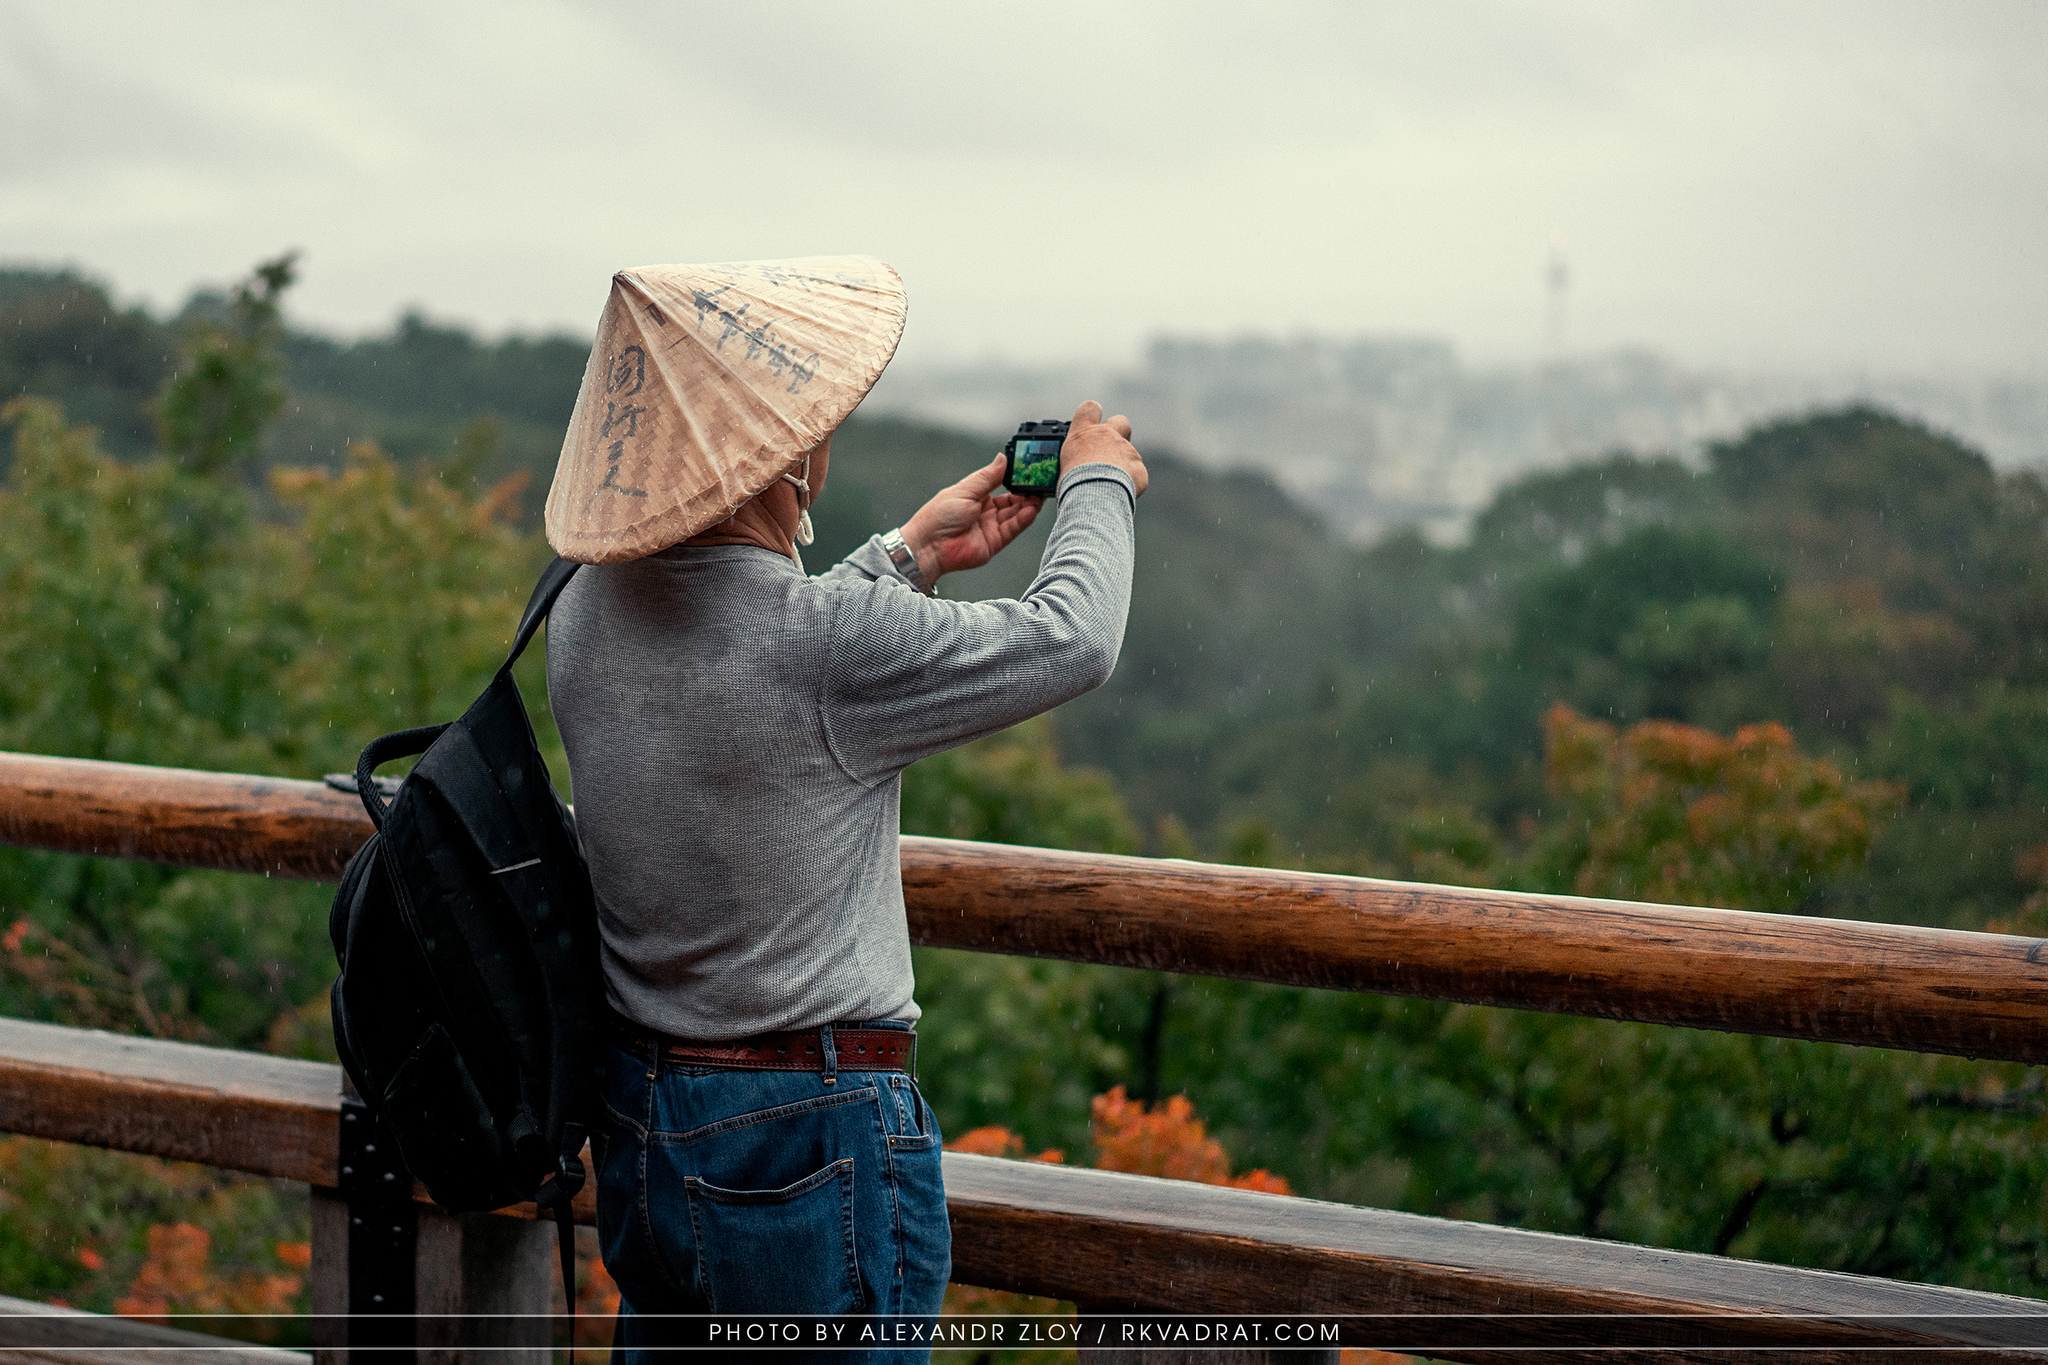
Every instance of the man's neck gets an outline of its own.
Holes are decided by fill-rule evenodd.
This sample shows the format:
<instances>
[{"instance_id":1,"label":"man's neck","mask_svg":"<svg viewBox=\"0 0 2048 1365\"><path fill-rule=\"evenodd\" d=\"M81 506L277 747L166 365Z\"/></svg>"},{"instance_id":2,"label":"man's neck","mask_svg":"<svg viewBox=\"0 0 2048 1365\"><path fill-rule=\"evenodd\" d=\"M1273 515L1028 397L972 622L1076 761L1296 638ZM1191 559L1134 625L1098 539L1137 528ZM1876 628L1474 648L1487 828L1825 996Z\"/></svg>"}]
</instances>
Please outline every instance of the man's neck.
<instances>
[{"instance_id":1,"label":"man's neck","mask_svg":"<svg viewBox=\"0 0 2048 1365\"><path fill-rule=\"evenodd\" d=\"M794 536L801 510L797 490L787 483L778 482L737 510L730 518L688 539L685 544L695 546L726 545L751 545L794 559Z\"/></svg>"}]
</instances>

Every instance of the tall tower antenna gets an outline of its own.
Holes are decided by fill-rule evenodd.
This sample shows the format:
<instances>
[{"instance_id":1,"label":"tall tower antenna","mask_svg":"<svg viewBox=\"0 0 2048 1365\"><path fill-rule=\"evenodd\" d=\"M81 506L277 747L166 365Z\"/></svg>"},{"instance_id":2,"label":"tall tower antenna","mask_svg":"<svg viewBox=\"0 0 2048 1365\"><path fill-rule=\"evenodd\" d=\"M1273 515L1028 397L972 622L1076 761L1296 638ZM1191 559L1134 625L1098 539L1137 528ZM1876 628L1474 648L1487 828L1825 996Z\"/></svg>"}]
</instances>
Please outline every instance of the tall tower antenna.
<instances>
[{"instance_id":1,"label":"tall tower antenna","mask_svg":"<svg viewBox=\"0 0 2048 1365\"><path fill-rule=\"evenodd\" d=\"M1550 237L1549 254L1545 273L1546 287L1546 339L1547 359L1554 364L1563 363L1566 351L1566 307L1570 276L1565 237L1561 233L1553 231Z\"/></svg>"},{"instance_id":2,"label":"tall tower antenna","mask_svg":"<svg viewBox=\"0 0 2048 1365\"><path fill-rule=\"evenodd\" d=\"M1541 369L1540 389L1545 453L1552 464L1565 462L1573 447L1567 358L1566 307L1570 276L1565 240L1561 232L1551 232L1545 273L1546 295L1546 354Z\"/></svg>"}]
</instances>

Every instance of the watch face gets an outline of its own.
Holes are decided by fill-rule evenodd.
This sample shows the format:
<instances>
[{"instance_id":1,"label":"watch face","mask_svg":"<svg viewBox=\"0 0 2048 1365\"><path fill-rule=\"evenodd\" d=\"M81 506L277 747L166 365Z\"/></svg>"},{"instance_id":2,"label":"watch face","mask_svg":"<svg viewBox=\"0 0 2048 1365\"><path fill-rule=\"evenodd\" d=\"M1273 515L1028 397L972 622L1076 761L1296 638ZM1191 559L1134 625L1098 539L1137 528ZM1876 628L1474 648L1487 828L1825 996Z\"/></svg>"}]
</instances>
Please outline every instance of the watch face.
<instances>
[{"instance_id":1,"label":"watch face","mask_svg":"<svg viewBox=\"0 0 2048 1365\"><path fill-rule=\"evenodd\" d=\"M915 556L909 549L899 530L894 530L882 539L885 550L898 571L914 582L922 582L922 575Z\"/></svg>"}]
</instances>

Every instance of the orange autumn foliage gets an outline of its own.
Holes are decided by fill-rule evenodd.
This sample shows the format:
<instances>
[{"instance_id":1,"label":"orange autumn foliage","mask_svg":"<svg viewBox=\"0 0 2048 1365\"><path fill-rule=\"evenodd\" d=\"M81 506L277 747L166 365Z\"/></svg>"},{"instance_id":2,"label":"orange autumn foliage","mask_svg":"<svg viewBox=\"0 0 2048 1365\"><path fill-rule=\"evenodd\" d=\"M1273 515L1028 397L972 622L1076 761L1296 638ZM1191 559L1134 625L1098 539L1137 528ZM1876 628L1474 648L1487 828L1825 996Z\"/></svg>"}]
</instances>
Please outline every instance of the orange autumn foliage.
<instances>
[{"instance_id":1,"label":"orange autumn foliage","mask_svg":"<svg viewBox=\"0 0 2048 1365\"><path fill-rule=\"evenodd\" d=\"M1024 1158L1025 1145L1021 1136L999 1125L991 1125L971 1130L946 1146L948 1150L975 1154L1014 1158ZM1065 1162L1063 1150L1049 1148L1027 1159L1036 1162L1058 1164Z\"/></svg>"},{"instance_id":2,"label":"orange autumn foliage","mask_svg":"<svg viewBox=\"0 0 2048 1365\"><path fill-rule=\"evenodd\" d=\"M1120 1086L1092 1101L1091 1132L1097 1148L1098 1168L1184 1179L1269 1193L1292 1193L1285 1179L1259 1169L1232 1178L1228 1158L1219 1142L1209 1137L1186 1096L1173 1097L1149 1112ZM948 1286L943 1310L950 1314L1032 1315L1056 1312L1061 1307L1050 1299L956 1284ZM950 1151L1058 1164L1064 1162L1064 1152L1050 1148L1026 1159L1024 1138L1003 1126L991 1125L971 1130L945 1145ZM1049 1360L1059 1353L1044 1352Z\"/></svg>"},{"instance_id":3,"label":"orange autumn foliage","mask_svg":"<svg viewBox=\"0 0 2048 1365\"><path fill-rule=\"evenodd\" d=\"M211 1236L203 1229L188 1223L152 1225L147 1234L148 1254L126 1294L115 1302L116 1314L164 1321L173 1313L290 1314L304 1281L302 1275L246 1272L231 1279L218 1276L209 1265ZM279 1243L276 1251L286 1265L310 1264L310 1244Z\"/></svg>"},{"instance_id":4,"label":"orange autumn foliage","mask_svg":"<svg viewBox=\"0 0 2048 1365\"><path fill-rule=\"evenodd\" d=\"M1788 729L1774 721L1742 726L1729 737L1670 721L1644 721L1621 730L1558 704L1544 721L1547 785L1566 805L1561 835L1546 859L1580 894L1767 911L1793 910L1810 887L1861 861L1869 850L1878 818L1898 803L1902 793L1894 783L1852 780L1830 762L1802 755Z\"/></svg>"},{"instance_id":5,"label":"orange autumn foliage","mask_svg":"<svg viewBox=\"0 0 2048 1365\"><path fill-rule=\"evenodd\" d=\"M1232 1177L1229 1159L1220 1142L1206 1135L1206 1125L1195 1116L1192 1104L1184 1095L1172 1097L1148 1110L1142 1102L1129 1099L1123 1086L1095 1097L1091 1104L1091 1130L1097 1150L1099 1168L1278 1194L1291 1194L1287 1180L1260 1168Z\"/></svg>"},{"instance_id":6,"label":"orange autumn foliage","mask_svg":"<svg viewBox=\"0 0 2048 1365\"><path fill-rule=\"evenodd\" d=\"M1220 1142L1207 1136L1205 1123L1196 1117L1191 1102L1184 1095L1170 1098L1148 1110L1143 1102L1130 1099L1123 1085L1091 1101L1091 1132L1097 1152L1097 1168L1280 1194L1293 1192L1285 1179L1260 1168L1232 1177L1229 1158ZM974 1129L946 1144L947 1150L1015 1159L1025 1158L1023 1137L998 1124ZM1028 1160L1051 1163L1064 1163L1064 1152L1048 1148Z\"/></svg>"}]
</instances>

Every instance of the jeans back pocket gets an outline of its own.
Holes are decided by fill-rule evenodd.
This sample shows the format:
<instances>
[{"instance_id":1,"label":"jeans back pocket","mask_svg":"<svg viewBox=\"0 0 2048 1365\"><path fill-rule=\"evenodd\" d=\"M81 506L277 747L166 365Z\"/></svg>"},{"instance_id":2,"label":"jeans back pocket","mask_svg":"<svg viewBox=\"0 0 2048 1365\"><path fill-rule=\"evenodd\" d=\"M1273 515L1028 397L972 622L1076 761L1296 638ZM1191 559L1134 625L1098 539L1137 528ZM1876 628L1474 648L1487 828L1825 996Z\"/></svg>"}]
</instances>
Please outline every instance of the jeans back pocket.
<instances>
[{"instance_id":1,"label":"jeans back pocket","mask_svg":"<svg viewBox=\"0 0 2048 1365\"><path fill-rule=\"evenodd\" d=\"M845 1157L782 1189L741 1191L721 1188L690 1175L684 1181L698 1257L699 1290L715 1312L817 1314L858 1313L865 1305L856 1256L854 1160Z\"/></svg>"}]
</instances>

